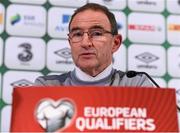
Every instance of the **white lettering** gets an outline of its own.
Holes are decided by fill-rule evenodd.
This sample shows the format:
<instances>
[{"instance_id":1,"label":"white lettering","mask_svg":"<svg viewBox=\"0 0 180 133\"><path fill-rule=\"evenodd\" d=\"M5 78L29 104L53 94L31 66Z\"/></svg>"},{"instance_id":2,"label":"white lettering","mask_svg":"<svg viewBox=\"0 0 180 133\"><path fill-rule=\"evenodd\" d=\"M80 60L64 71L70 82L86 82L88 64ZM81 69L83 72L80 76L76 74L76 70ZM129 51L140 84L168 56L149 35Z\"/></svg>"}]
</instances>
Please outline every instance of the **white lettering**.
<instances>
[{"instance_id":1,"label":"white lettering","mask_svg":"<svg viewBox=\"0 0 180 133\"><path fill-rule=\"evenodd\" d=\"M154 120L155 119L147 118L147 109L145 108L140 108L118 107L90 107L90 106L84 108L84 117L78 117L76 120L76 126L80 131L89 130L93 131L102 130L110 130L108 131L115 130L120 130L120 129L128 131L153 131L157 128L156 127Z\"/></svg>"},{"instance_id":2,"label":"white lettering","mask_svg":"<svg viewBox=\"0 0 180 133\"><path fill-rule=\"evenodd\" d=\"M156 129L156 127L154 123L154 119L147 119L147 126L146 130L148 131L152 131Z\"/></svg>"},{"instance_id":3,"label":"white lettering","mask_svg":"<svg viewBox=\"0 0 180 133\"><path fill-rule=\"evenodd\" d=\"M80 117L77 118L75 123L77 128L81 131L85 131L84 130L86 126L84 118Z\"/></svg>"}]
</instances>

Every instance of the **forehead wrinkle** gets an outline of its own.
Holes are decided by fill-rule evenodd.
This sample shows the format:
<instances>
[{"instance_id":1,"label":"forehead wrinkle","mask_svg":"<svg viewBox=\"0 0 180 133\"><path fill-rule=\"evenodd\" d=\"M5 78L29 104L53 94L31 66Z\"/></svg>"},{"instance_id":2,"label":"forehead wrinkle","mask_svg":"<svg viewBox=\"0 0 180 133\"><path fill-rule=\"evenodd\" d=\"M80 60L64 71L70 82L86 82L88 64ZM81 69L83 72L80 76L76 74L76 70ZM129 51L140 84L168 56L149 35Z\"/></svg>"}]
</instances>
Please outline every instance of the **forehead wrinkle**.
<instances>
[{"instance_id":1,"label":"forehead wrinkle","mask_svg":"<svg viewBox=\"0 0 180 133\"><path fill-rule=\"evenodd\" d=\"M84 29L86 29L92 26L93 25L99 25L103 27L106 27L111 29L111 25L109 20L107 16L103 13L98 11L87 10L82 12L81 12L76 15L73 19L71 23L70 28L71 29L75 27L80 27Z\"/></svg>"},{"instance_id":2,"label":"forehead wrinkle","mask_svg":"<svg viewBox=\"0 0 180 133\"><path fill-rule=\"evenodd\" d=\"M95 29L104 29L104 27L100 25L94 25L90 27L89 26L88 30ZM79 30L83 30L83 29L79 27L75 27L71 29L70 32Z\"/></svg>"},{"instance_id":3,"label":"forehead wrinkle","mask_svg":"<svg viewBox=\"0 0 180 133\"><path fill-rule=\"evenodd\" d=\"M104 23L106 19L105 20L101 19L101 21L97 21L96 19L94 20L90 19L92 20L78 20L72 21L70 29L71 32L73 30L84 29L99 28L105 28L106 26L107 24L108 26L108 28L109 26L110 28L109 23ZM87 24L88 22L88 26Z\"/></svg>"}]
</instances>

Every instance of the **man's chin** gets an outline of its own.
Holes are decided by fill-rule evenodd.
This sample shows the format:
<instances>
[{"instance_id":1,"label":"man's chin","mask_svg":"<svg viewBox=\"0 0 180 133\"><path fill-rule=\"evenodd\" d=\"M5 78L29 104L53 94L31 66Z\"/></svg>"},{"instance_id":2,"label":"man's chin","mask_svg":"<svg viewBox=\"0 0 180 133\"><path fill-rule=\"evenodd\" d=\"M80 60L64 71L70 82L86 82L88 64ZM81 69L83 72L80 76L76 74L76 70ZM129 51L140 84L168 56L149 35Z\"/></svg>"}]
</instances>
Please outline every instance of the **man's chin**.
<instances>
[{"instance_id":1,"label":"man's chin","mask_svg":"<svg viewBox=\"0 0 180 133\"><path fill-rule=\"evenodd\" d=\"M85 70L90 70L95 68L95 66L89 65L82 65L81 64L80 69Z\"/></svg>"},{"instance_id":2,"label":"man's chin","mask_svg":"<svg viewBox=\"0 0 180 133\"><path fill-rule=\"evenodd\" d=\"M87 71L92 70L97 68L97 65L93 64L89 64L87 63L86 65L86 62L80 65L79 66L80 69L84 71Z\"/></svg>"}]
</instances>

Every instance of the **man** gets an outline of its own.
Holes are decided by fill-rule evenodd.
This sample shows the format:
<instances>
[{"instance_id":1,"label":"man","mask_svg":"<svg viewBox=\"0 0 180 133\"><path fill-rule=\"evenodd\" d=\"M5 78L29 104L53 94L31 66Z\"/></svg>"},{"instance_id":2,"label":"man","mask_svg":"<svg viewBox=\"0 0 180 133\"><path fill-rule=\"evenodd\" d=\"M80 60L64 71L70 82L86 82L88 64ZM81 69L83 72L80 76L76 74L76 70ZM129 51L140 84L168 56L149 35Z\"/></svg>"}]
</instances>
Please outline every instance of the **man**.
<instances>
[{"instance_id":1,"label":"man","mask_svg":"<svg viewBox=\"0 0 180 133\"><path fill-rule=\"evenodd\" d=\"M122 38L120 34L118 34L117 24L114 15L104 6L92 3L89 3L79 8L78 8L72 16L69 25L69 31L68 38L71 48L72 57L74 62L76 66L74 70L64 74L60 75L43 76L36 79L35 84L38 85L48 86L61 85L88 85L109 86L152 86L151 82L148 79L144 74L138 74L128 78L126 73L115 69L112 66L112 61L113 53L117 51L121 44Z\"/></svg>"}]
</instances>

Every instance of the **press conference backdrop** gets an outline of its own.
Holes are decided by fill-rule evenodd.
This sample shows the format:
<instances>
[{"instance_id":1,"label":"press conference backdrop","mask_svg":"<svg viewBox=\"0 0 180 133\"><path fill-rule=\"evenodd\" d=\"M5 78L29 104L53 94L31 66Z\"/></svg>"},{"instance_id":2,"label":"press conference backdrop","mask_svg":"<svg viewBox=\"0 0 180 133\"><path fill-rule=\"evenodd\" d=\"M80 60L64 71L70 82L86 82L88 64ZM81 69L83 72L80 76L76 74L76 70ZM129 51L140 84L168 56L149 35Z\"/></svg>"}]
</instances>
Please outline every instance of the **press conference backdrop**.
<instances>
[{"instance_id":1,"label":"press conference backdrop","mask_svg":"<svg viewBox=\"0 0 180 133\"><path fill-rule=\"evenodd\" d=\"M158 84L162 87L171 87L176 88L177 104L180 105L180 0L0 0L0 132L5 131L9 131L11 113L12 95L12 90L14 86L31 86L37 76L51 74L59 74L73 69L74 65L71 56L70 48L67 41L68 25L71 15L76 8L89 2L95 2L107 6L115 15L118 25L118 31L123 35L123 44L119 50L115 54L113 60L114 67L123 71L130 70L144 71L151 75Z\"/></svg>"}]
</instances>

